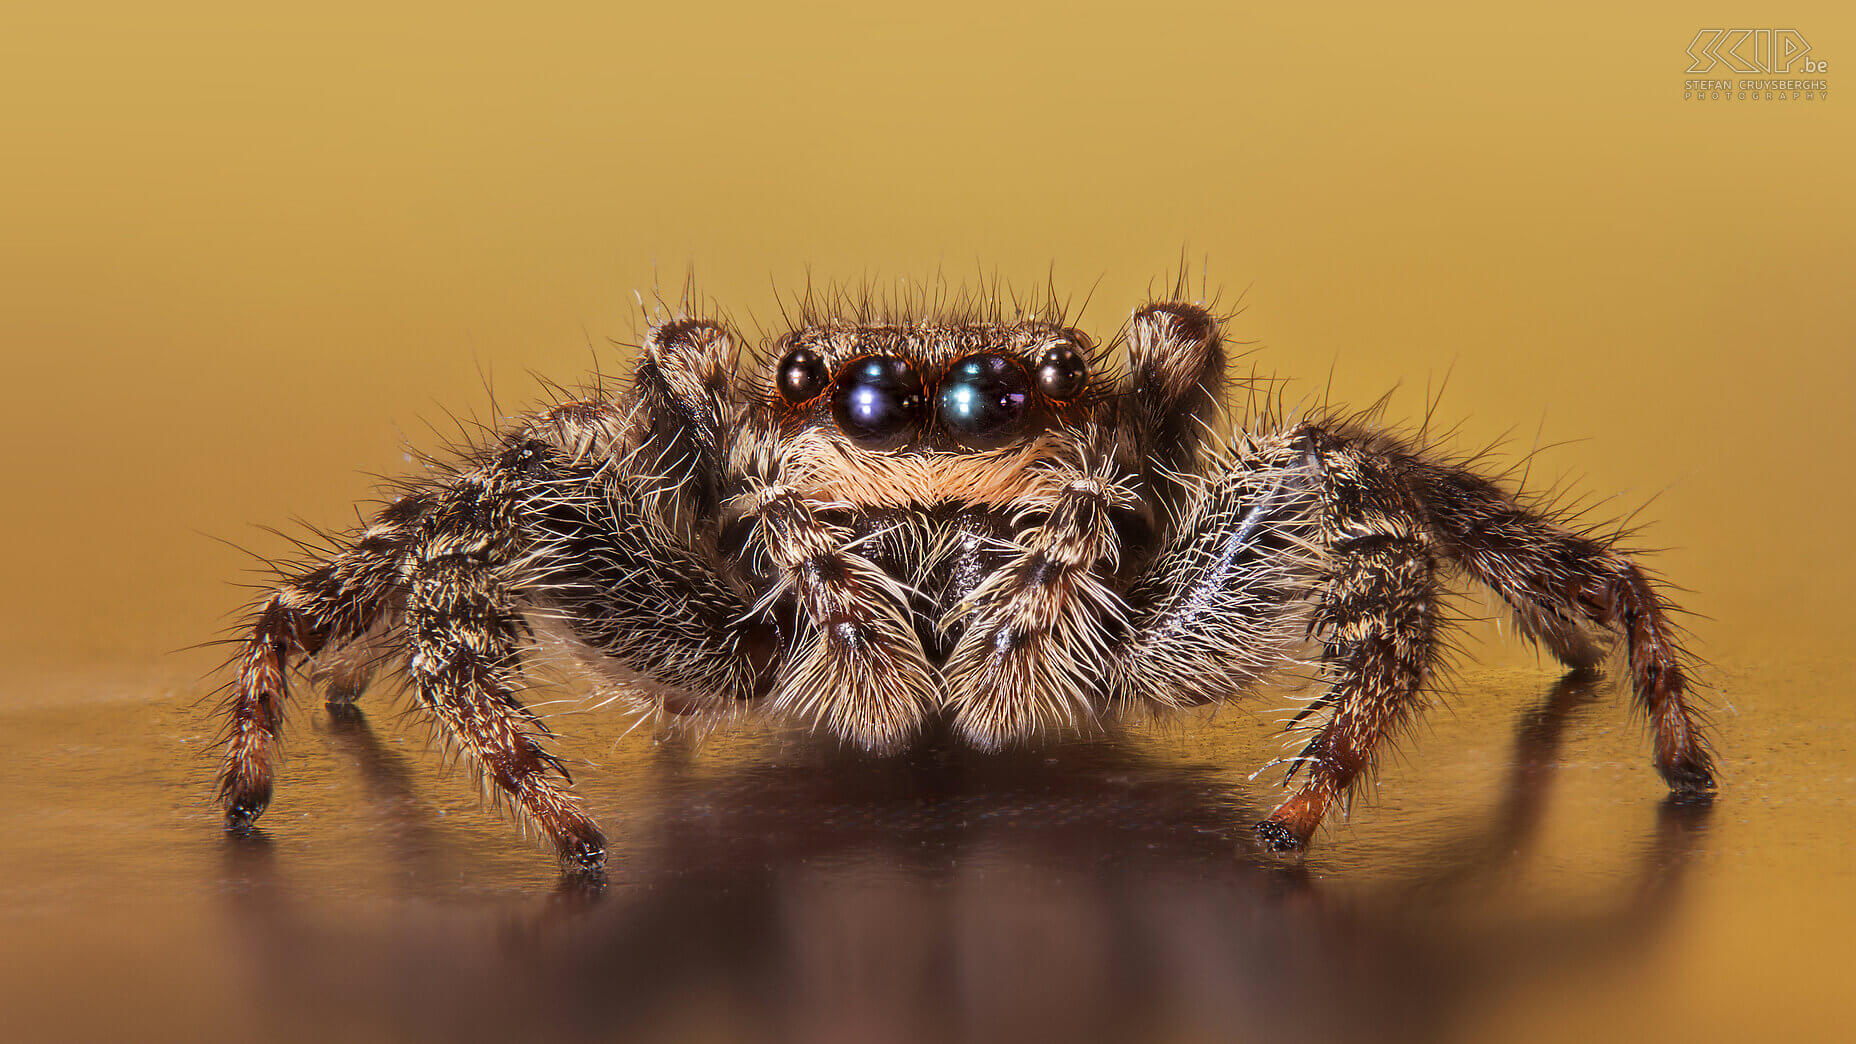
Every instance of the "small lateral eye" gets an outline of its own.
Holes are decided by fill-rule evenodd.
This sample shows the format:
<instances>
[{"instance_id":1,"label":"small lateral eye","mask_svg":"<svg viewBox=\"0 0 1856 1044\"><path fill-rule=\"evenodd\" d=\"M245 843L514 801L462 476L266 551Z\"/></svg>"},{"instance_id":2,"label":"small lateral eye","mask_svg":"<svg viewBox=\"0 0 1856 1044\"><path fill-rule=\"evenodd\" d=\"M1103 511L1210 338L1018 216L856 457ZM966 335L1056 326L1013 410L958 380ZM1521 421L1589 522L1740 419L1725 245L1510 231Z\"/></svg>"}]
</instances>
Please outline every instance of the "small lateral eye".
<instances>
[{"instance_id":1,"label":"small lateral eye","mask_svg":"<svg viewBox=\"0 0 1856 1044\"><path fill-rule=\"evenodd\" d=\"M1086 385L1088 373L1085 361L1075 347L1067 343L1053 346L1040 355L1036 368L1036 377L1040 390L1049 398L1061 401L1071 400L1081 393Z\"/></svg>"},{"instance_id":2,"label":"small lateral eye","mask_svg":"<svg viewBox=\"0 0 1856 1044\"><path fill-rule=\"evenodd\" d=\"M811 349L800 347L790 351L781 359L776 372L776 385L783 398L796 405L817 397L829 383L829 371L822 357Z\"/></svg>"}]
</instances>

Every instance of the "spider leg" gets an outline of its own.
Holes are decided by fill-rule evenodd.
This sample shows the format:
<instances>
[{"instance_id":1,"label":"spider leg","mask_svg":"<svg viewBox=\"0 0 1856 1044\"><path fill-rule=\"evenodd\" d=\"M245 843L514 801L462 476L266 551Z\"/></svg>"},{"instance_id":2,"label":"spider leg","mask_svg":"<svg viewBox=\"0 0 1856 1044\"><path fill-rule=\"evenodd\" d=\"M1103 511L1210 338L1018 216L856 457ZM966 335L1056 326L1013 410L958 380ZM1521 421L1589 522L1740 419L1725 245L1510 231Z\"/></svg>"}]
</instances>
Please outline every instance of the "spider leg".
<instances>
[{"instance_id":1,"label":"spider leg","mask_svg":"<svg viewBox=\"0 0 1856 1044\"><path fill-rule=\"evenodd\" d=\"M287 670L295 659L331 652L395 623L404 594L403 561L433 494L418 491L402 497L380 513L375 522L327 560L288 577L253 612L226 708L228 722L217 788L228 830L245 831L264 812L272 795L276 749L287 697ZM371 663L361 658L351 658L329 672L331 699L351 700L364 688Z\"/></svg>"},{"instance_id":2,"label":"spider leg","mask_svg":"<svg viewBox=\"0 0 1856 1044\"><path fill-rule=\"evenodd\" d=\"M550 473L558 488L580 490L579 495L552 495L534 523L547 572L532 583L545 621L560 621L575 640L619 661L646 695L681 713L704 708L719 711L766 694L779 658L782 637L776 622L759 613L724 579L711 555L702 553L670 529L657 509L663 499L652 495L651 481L623 473L605 476L562 461Z\"/></svg>"},{"instance_id":3,"label":"spider leg","mask_svg":"<svg viewBox=\"0 0 1856 1044\"><path fill-rule=\"evenodd\" d=\"M1192 476L1203 466L1208 428L1223 393L1226 358L1217 319L1201 306L1157 301L1135 311L1127 328L1128 382L1117 403L1129 439L1119 447L1119 471L1133 476L1132 482L1112 482L1108 473L1087 464L1069 466L1066 483L1048 500L1020 504L1023 513L1043 514L1043 521L1021 536L1017 556L986 579L942 621L945 630L965 625L945 667L955 727L977 746L990 749L1027 736L1045 724L1072 724L1091 711L1102 695L1161 691L1152 684L1169 680L1162 656L1110 656L1111 636L1143 626L1128 619L1130 604L1118 592L1124 574L1152 575L1169 567L1146 561L1153 548L1142 541L1125 543L1117 518L1173 532L1203 492ZM1173 568L1185 571L1200 550L1175 548ZM1226 673L1221 665L1190 683L1207 684ZM1149 623L1162 632L1170 625L1156 619ZM1146 637L1164 642L1157 630ZM1158 593L1136 591L1137 599Z\"/></svg>"},{"instance_id":4,"label":"spider leg","mask_svg":"<svg viewBox=\"0 0 1856 1044\"><path fill-rule=\"evenodd\" d=\"M549 448L537 439L514 435L497 455L443 487L415 492L396 503L346 549L286 582L257 609L235 680L218 788L228 830L245 831L266 810L273 788L273 762L286 694L285 671L294 657L310 657L366 637L382 627L395 629L390 645L407 645L418 698L466 753L578 864L595 867L603 850L599 832L545 772L566 773L535 739L547 730L516 696L516 644L527 635L513 591L534 561L517 557L524 535L522 516L535 487L533 469ZM334 698L352 698L361 674L351 666L340 672Z\"/></svg>"},{"instance_id":5,"label":"spider leg","mask_svg":"<svg viewBox=\"0 0 1856 1044\"><path fill-rule=\"evenodd\" d=\"M1662 597L1641 570L1601 539L1572 532L1468 469L1433 461L1390 436L1334 425L1301 427L1321 469L1320 538L1332 563L1314 629L1322 636L1330 686L1311 708L1326 716L1290 774L1306 766L1310 773L1298 790L1258 827L1263 839L1276 848L1304 845L1330 806L1371 765L1377 744L1411 715L1436 655L1438 561L1453 560L1508 601L1533 636L1575 668L1588 667L1594 658L1577 625L1581 621L1623 632L1636 696L1652 721L1658 768L1675 792L1701 792L1714 788L1711 759L1697 718L1686 702L1687 675Z\"/></svg>"},{"instance_id":6,"label":"spider leg","mask_svg":"<svg viewBox=\"0 0 1856 1044\"><path fill-rule=\"evenodd\" d=\"M1209 428L1217 415L1227 389L1227 357L1217 318L1204 308L1186 303L1154 302L1135 311L1128 326L1128 378L1124 420L1133 437L1136 454L1122 464L1141 475L1146 490L1159 509L1157 521L1163 526L1177 523L1197 489L1188 476L1201 472Z\"/></svg>"},{"instance_id":7,"label":"spider leg","mask_svg":"<svg viewBox=\"0 0 1856 1044\"><path fill-rule=\"evenodd\" d=\"M693 543L696 533L706 527L713 537L720 486L721 462L729 416L729 376L737 355L736 341L721 323L699 319L678 319L656 324L648 331L633 379L633 405L614 460L619 474L651 481L655 487L648 509L668 530Z\"/></svg>"},{"instance_id":8,"label":"spider leg","mask_svg":"<svg viewBox=\"0 0 1856 1044\"><path fill-rule=\"evenodd\" d=\"M719 322L678 318L651 327L634 377L634 400L617 450L606 449L592 457L599 467L570 484L584 495L555 500L544 523L552 559L562 565L551 579L549 597L579 637L636 672L645 689L675 710L719 709L767 694L784 645L778 623L756 609L724 575L717 545L721 463L730 408L728 380L738 351L732 336ZM584 453L563 464L562 474L583 468Z\"/></svg>"},{"instance_id":9,"label":"spider leg","mask_svg":"<svg viewBox=\"0 0 1856 1044\"><path fill-rule=\"evenodd\" d=\"M406 609L412 671L420 701L490 784L555 844L564 861L585 870L599 871L604 862L604 836L581 808L565 769L539 742L546 728L518 702L519 646L529 637L525 613L564 621L577 638L618 658L661 696L678 692L709 700L752 697L759 689L775 647L744 620L747 608L722 580L711 557L697 552L684 537L713 522L716 444L724 367L734 348L725 331L714 323L678 320L652 327L637 372L630 408L585 402L551 411L509 438L495 462L452 483L425 522Z\"/></svg>"},{"instance_id":10,"label":"spider leg","mask_svg":"<svg viewBox=\"0 0 1856 1044\"><path fill-rule=\"evenodd\" d=\"M246 829L264 810L272 789L271 760L285 696L284 672L290 656L313 656L332 643L361 637L393 615L409 651L416 696L469 758L581 867L596 867L604 853L600 833L548 773L566 776L558 761L543 750L537 737L547 730L517 699L517 647L527 634L514 593L533 561L519 557L524 531L521 517L534 490L534 469L548 448L536 439L513 438L498 456L445 487L404 498L347 550L284 585L258 610L235 685L230 734L219 783L229 829Z\"/></svg>"},{"instance_id":11,"label":"spider leg","mask_svg":"<svg viewBox=\"0 0 1856 1044\"><path fill-rule=\"evenodd\" d=\"M1303 716L1322 715L1290 775L1306 770L1300 789L1258 829L1268 844L1289 849L1305 843L1330 808L1370 766L1379 742L1411 714L1433 660L1438 611L1434 558L1414 517L1416 505L1369 455L1332 450L1303 429L1240 435L1214 452L1172 538L1128 591L1130 627L1110 670L1111 692L1119 702L1169 708L1233 698L1289 659L1292 648L1310 632L1323 638L1321 666L1326 688Z\"/></svg>"},{"instance_id":12,"label":"spider leg","mask_svg":"<svg viewBox=\"0 0 1856 1044\"><path fill-rule=\"evenodd\" d=\"M733 337L724 326L711 320L675 319L651 327L635 372L630 408L588 403L594 415L566 417L546 441L568 449L556 455L548 477L563 494L551 498L534 522L551 568L537 593L575 638L620 661L647 695L673 711L719 710L766 694L784 644L778 623L756 610L724 574L717 546L721 459L730 409L728 379L737 353Z\"/></svg>"},{"instance_id":13,"label":"spider leg","mask_svg":"<svg viewBox=\"0 0 1856 1044\"><path fill-rule=\"evenodd\" d=\"M694 693L708 699L748 698L760 690L778 644L745 618L749 608L688 536L713 522L717 433L731 342L716 324L681 320L652 328L630 397L621 405L599 398L562 404L516 426L488 449L469 454L447 479L405 496L338 554L287 579L255 612L234 679L219 788L229 829L248 829L269 804L288 665L296 658L317 657L332 699L351 699L365 683L366 660L330 658L345 646L408 654L418 700L435 717L449 741L574 863L591 870L603 860L603 838L566 787L567 772L540 744L548 729L519 701L520 652L535 618L564 620L580 639L617 657L659 691Z\"/></svg>"},{"instance_id":14,"label":"spider leg","mask_svg":"<svg viewBox=\"0 0 1856 1044\"><path fill-rule=\"evenodd\" d=\"M950 610L944 628L965 624L944 667L953 726L979 749L995 749L1010 741L1026 738L1044 725L1073 725L1090 713L1101 687L1101 665L1107 656L1110 621L1123 617L1123 604L1111 585L1119 565L1120 545L1110 512L1134 503L1134 494L1107 478L1078 468L1054 495L1019 506L1044 518L1019 539L1023 549Z\"/></svg>"},{"instance_id":15,"label":"spider leg","mask_svg":"<svg viewBox=\"0 0 1856 1044\"><path fill-rule=\"evenodd\" d=\"M1571 531L1543 512L1526 507L1492 481L1470 470L1413 456L1403 462L1406 483L1422 503L1440 550L1512 605L1525 633L1539 640L1571 667L1589 667L1597 660L1577 628L1582 621L1621 635L1625 643L1634 697L1651 724L1657 768L1674 792L1701 793L1715 788L1712 758L1699 715L1688 705L1689 675L1667 601L1643 570L1604 539Z\"/></svg>"},{"instance_id":16,"label":"spider leg","mask_svg":"<svg viewBox=\"0 0 1856 1044\"><path fill-rule=\"evenodd\" d=\"M1292 762L1289 779L1306 769L1302 785L1256 828L1264 843L1275 849L1297 849L1307 842L1328 811L1371 766L1380 743L1413 715L1436 657L1439 602L1436 556L1409 494L1399 485L1386 460L1347 444L1333 445L1318 432L1308 433L1322 472L1319 537L1330 563L1311 631L1322 638L1326 688L1308 710L1324 717L1305 749Z\"/></svg>"},{"instance_id":17,"label":"spider leg","mask_svg":"<svg viewBox=\"0 0 1856 1044\"><path fill-rule=\"evenodd\" d=\"M556 845L564 860L589 871L601 867L604 859L604 837L564 785L571 782L560 762L541 747L542 725L518 701L520 666L518 647L527 636L517 599L522 563L515 559L524 468L533 448L519 445L493 467L464 478L447 490L424 523L411 570L411 589L406 608L412 678L419 703L439 721L445 735L490 784Z\"/></svg>"},{"instance_id":18,"label":"spider leg","mask_svg":"<svg viewBox=\"0 0 1856 1044\"><path fill-rule=\"evenodd\" d=\"M1306 636L1310 621L1306 593L1319 585L1329 566L1317 539L1319 468L1301 440L1280 435L1242 435L1216 451L1195 493L1184 502L1182 523L1128 590L1129 624L1109 668L1110 693L1121 705L1178 708L1236 697L1282 665L1294 646Z\"/></svg>"},{"instance_id":19,"label":"spider leg","mask_svg":"<svg viewBox=\"0 0 1856 1044\"><path fill-rule=\"evenodd\" d=\"M797 645L780 668L769 703L774 710L806 719L875 752L894 749L910 736L939 701L940 688L908 613L908 591L867 557L850 548L848 528L828 522L802 494L787 486L766 484L733 499L742 520L752 520L745 560L770 565L768 592L758 609L763 612L790 611Z\"/></svg>"}]
</instances>

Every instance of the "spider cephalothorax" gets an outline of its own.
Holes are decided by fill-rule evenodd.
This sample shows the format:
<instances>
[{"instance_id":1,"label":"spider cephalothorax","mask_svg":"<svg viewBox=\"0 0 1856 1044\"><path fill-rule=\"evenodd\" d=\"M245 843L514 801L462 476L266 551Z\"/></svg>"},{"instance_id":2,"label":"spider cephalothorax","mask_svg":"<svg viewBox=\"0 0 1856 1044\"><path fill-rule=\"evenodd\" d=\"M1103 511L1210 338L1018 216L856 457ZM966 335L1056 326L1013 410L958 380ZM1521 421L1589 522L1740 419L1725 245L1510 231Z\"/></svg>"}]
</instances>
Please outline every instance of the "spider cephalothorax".
<instances>
[{"instance_id":1,"label":"spider cephalothorax","mask_svg":"<svg viewBox=\"0 0 1856 1044\"><path fill-rule=\"evenodd\" d=\"M1598 659L1587 629L1616 632L1626 645L1632 687L1653 728L1657 767L1676 790L1712 788L1710 762L1662 595L1604 536L1570 530L1485 477L1361 421L1257 415L1233 433L1217 434L1226 360L1218 319L1198 305L1158 302L1141 308L1105 348L1052 314L1026 319L967 309L900 317L811 315L742 362L738 337L719 321L681 317L651 327L629 389L558 405L519 422L442 474L419 481L328 557L291 572L255 612L238 660L221 788L229 827L245 830L266 807L288 666L307 658L335 701L358 697L378 652L403 655L418 702L493 786L583 868L601 865L604 842L541 743L547 729L518 700L523 659L542 637L615 681L640 708L702 718L759 708L877 752L896 748L934 717L988 750L1125 709L1173 709L1231 698L1315 648L1321 686L1296 724L1310 739L1290 768L1298 789L1257 829L1271 847L1299 847L1371 764L1376 746L1414 712L1437 656L1440 570L1453 564L1513 605L1521 630L1573 667Z\"/></svg>"}]
</instances>

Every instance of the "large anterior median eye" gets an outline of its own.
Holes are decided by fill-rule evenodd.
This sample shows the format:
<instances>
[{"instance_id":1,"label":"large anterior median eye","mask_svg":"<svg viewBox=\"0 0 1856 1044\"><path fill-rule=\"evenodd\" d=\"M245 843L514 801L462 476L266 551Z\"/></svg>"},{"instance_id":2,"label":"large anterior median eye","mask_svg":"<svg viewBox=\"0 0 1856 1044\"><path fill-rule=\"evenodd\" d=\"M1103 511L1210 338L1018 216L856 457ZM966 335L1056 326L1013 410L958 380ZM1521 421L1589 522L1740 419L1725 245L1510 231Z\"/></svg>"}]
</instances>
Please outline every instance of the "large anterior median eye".
<instances>
[{"instance_id":1,"label":"large anterior median eye","mask_svg":"<svg viewBox=\"0 0 1856 1044\"><path fill-rule=\"evenodd\" d=\"M920 378L906 360L891 356L873 355L851 360L839 374L832 395L833 415L840 430L861 444L871 448L888 448L908 442L920 429L926 396Z\"/></svg>"},{"instance_id":2,"label":"large anterior median eye","mask_svg":"<svg viewBox=\"0 0 1856 1044\"><path fill-rule=\"evenodd\" d=\"M789 352L781 359L776 372L776 385L783 398L795 405L811 400L821 393L829 381L829 372L822 357L811 349L800 347Z\"/></svg>"},{"instance_id":3,"label":"large anterior median eye","mask_svg":"<svg viewBox=\"0 0 1856 1044\"><path fill-rule=\"evenodd\" d=\"M937 396L937 411L942 424L963 444L977 448L993 448L1010 441L1022 431L1028 412L1029 378L1018 360L1001 354L985 353L963 358L949 370Z\"/></svg>"}]
</instances>

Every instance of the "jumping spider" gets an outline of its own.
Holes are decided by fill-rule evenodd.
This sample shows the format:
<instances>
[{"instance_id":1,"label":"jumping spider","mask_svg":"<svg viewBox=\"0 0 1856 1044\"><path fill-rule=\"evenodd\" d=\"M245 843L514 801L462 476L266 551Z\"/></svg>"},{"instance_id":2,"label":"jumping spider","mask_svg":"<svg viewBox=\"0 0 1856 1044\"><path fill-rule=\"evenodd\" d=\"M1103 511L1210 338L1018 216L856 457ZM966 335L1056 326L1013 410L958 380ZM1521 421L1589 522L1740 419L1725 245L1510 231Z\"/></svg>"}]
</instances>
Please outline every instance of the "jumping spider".
<instances>
[{"instance_id":1,"label":"jumping spider","mask_svg":"<svg viewBox=\"0 0 1856 1044\"><path fill-rule=\"evenodd\" d=\"M813 309L738 370L738 337L722 322L686 316L650 328L628 390L564 403L516 422L434 475L408 482L370 525L340 537L331 553L284 574L241 631L219 789L228 829L246 831L268 805L288 667L305 659L334 702L356 698L381 660L404 662L413 694L450 744L555 845L568 865L598 871L605 842L542 741L549 730L520 700L523 654L550 637L624 687L639 708L708 720L750 706L783 716L877 753L899 748L932 719L979 748L996 748L1117 711L1182 708L1233 698L1311 648L1321 685L1294 725L1312 735L1287 774L1298 788L1255 829L1270 848L1299 848L1369 767L1382 740L1414 714L1438 655L1440 570L1452 564L1512 605L1521 632L1576 668L1597 663L1594 630L1622 636L1635 698L1651 724L1657 769L1676 792L1712 789L1711 761L1662 594L1605 536L1579 532L1486 477L1356 417L1257 415L1231 435L1214 434L1230 384L1219 319L1198 305L1160 302L1143 306L1105 348L1052 314L1013 318L983 304L883 316L855 308Z\"/></svg>"}]
</instances>

